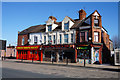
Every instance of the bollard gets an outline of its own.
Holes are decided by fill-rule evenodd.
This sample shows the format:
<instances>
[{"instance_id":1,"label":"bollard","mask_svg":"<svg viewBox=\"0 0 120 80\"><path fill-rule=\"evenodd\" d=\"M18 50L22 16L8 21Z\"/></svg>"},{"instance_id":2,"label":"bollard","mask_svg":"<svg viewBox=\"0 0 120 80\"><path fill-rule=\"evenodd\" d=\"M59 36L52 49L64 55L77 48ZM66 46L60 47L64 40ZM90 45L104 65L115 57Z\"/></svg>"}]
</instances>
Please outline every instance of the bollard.
<instances>
[{"instance_id":1,"label":"bollard","mask_svg":"<svg viewBox=\"0 0 120 80\"><path fill-rule=\"evenodd\" d=\"M2 57L2 62L3 60L3 55Z\"/></svg>"},{"instance_id":2,"label":"bollard","mask_svg":"<svg viewBox=\"0 0 120 80\"><path fill-rule=\"evenodd\" d=\"M21 60L23 63L23 57L22 55L22 60Z\"/></svg>"},{"instance_id":3,"label":"bollard","mask_svg":"<svg viewBox=\"0 0 120 80\"><path fill-rule=\"evenodd\" d=\"M66 56L66 65L68 65L68 58Z\"/></svg>"},{"instance_id":4,"label":"bollard","mask_svg":"<svg viewBox=\"0 0 120 80\"><path fill-rule=\"evenodd\" d=\"M33 62L33 57L32 59L32 64Z\"/></svg>"}]
</instances>

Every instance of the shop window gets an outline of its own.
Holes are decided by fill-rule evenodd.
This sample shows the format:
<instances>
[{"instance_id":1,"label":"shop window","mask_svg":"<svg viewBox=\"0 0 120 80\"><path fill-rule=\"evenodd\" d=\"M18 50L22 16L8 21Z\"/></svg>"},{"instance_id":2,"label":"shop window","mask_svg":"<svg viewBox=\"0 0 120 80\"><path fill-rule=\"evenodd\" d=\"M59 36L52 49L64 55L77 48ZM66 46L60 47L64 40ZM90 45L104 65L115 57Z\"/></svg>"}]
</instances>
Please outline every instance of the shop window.
<instances>
[{"instance_id":1,"label":"shop window","mask_svg":"<svg viewBox=\"0 0 120 80\"><path fill-rule=\"evenodd\" d=\"M73 34L71 34L71 43L73 43Z\"/></svg>"},{"instance_id":2,"label":"shop window","mask_svg":"<svg viewBox=\"0 0 120 80\"><path fill-rule=\"evenodd\" d=\"M55 35L53 35L53 42L55 45Z\"/></svg>"},{"instance_id":3,"label":"shop window","mask_svg":"<svg viewBox=\"0 0 120 80\"><path fill-rule=\"evenodd\" d=\"M99 40L97 39L99 39L98 35L99 37L98 32L94 32L94 42L98 42Z\"/></svg>"},{"instance_id":4,"label":"shop window","mask_svg":"<svg viewBox=\"0 0 120 80\"><path fill-rule=\"evenodd\" d=\"M24 45L24 36L22 39L22 45Z\"/></svg>"},{"instance_id":5,"label":"shop window","mask_svg":"<svg viewBox=\"0 0 120 80\"><path fill-rule=\"evenodd\" d=\"M82 59L84 59L84 55L85 53L85 58L88 59L89 59L89 50L79 50L78 49L77 58Z\"/></svg>"},{"instance_id":6,"label":"shop window","mask_svg":"<svg viewBox=\"0 0 120 80\"><path fill-rule=\"evenodd\" d=\"M119 52L116 52L116 63L120 63L119 60Z\"/></svg>"},{"instance_id":7,"label":"shop window","mask_svg":"<svg viewBox=\"0 0 120 80\"><path fill-rule=\"evenodd\" d=\"M52 31L52 25L48 25L48 31Z\"/></svg>"},{"instance_id":8,"label":"shop window","mask_svg":"<svg viewBox=\"0 0 120 80\"><path fill-rule=\"evenodd\" d=\"M35 51L35 54L37 54L37 51Z\"/></svg>"},{"instance_id":9,"label":"shop window","mask_svg":"<svg viewBox=\"0 0 120 80\"><path fill-rule=\"evenodd\" d=\"M60 45L62 42L62 35L60 33Z\"/></svg>"},{"instance_id":10,"label":"shop window","mask_svg":"<svg viewBox=\"0 0 120 80\"><path fill-rule=\"evenodd\" d=\"M69 22L65 23L64 24L64 30L69 30Z\"/></svg>"},{"instance_id":11,"label":"shop window","mask_svg":"<svg viewBox=\"0 0 120 80\"><path fill-rule=\"evenodd\" d=\"M64 43L68 43L68 34L64 34Z\"/></svg>"},{"instance_id":12,"label":"shop window","mask_svg":"<svg viewBox=\"0 0 120 80\"><path fill-rule=\"evenodd\" d=\"M32 51L30 51L30 54L32 54Z\"/></svg>"},{"instance_id":13,"label":"shop window","mask_svg":"<svg viewBox=\"0 0 120 80\"><path fill-rule=\"evenodd\" d=\"M99 20L98 19L94 19L94 26L99 26Z\"/></svg>"}]
</instances>

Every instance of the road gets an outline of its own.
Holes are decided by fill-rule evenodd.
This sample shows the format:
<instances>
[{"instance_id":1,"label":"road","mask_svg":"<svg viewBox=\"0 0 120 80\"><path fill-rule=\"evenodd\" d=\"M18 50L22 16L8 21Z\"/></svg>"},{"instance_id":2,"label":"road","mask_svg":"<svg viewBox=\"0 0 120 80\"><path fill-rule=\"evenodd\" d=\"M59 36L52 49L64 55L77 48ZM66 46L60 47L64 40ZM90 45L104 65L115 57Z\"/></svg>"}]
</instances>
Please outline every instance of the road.
<instances>
[{"instance_id":1,"label":"road","mask_svg":"<svg viewBox=\"0 0 120 80\"><path fill-rule=\"evenodd\" d=\"M5 78L118 78L118 72L114 71L110 71L98 69L91 68L77 67L73 67L63 66L53 65L39 64L25 63L17 62L13 62L3 61L2 64L2 77Z\"/></svg>"}]
</instances>

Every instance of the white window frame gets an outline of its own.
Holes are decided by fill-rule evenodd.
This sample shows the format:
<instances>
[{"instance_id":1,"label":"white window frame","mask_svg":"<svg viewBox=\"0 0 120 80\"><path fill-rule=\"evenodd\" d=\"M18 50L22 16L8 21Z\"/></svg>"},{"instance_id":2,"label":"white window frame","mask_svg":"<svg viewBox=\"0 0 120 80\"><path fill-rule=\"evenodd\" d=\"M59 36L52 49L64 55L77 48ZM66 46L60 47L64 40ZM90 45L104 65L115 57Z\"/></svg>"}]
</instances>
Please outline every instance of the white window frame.
<instances>
[{"instance_id":1,"label":"white window frame","mask_svg":"<svg viewBox=\"0 0 120 80\"><path fill-rule=\"evenodd\" d=\"M23 36L22 41L22 45L24 45L24 42L25 40Z\"/></svg>"},{"instance_id":2,"label":"white window frame","mask_svg":"<svg viewBox=\"0 0 120 80\"><path fill-rule=\"evenodd\" d=\"M99 42L99 32L94 32L94 42Z\"/></svg>"},{"instance_id":3,"label":"white window frame","mask_svg":"<svg viewBox=\"0 0 120 80\"><path fill-rule=\"evenodd\" d=\"M69 36L70 35L66 34L64 34L64 43L68 43L69 38ZM68 37L68 38L65 38L65 35L67 35ZM65 39L67 39L67 42L65 42Z\"/></svg>"}]
</instances>

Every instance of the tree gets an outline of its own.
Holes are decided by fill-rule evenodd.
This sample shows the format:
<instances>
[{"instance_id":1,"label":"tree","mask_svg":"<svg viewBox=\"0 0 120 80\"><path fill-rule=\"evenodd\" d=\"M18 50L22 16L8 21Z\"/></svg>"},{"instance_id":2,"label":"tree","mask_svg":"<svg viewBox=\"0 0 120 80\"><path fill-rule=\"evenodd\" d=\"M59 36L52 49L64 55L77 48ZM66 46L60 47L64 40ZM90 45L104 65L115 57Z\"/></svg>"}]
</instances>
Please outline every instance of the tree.
<instances>
[{"instance_id":1,"label":"tree","mask_svg":"<svg viewBox=\"0 0 120 80\"><path fill-rule=\"evenodd\" d=\"M119 36L113 36L112 39L113 43L113 47L114 49L119 48L120 48L120 38L117 37Z\"/></svg>"}]
</instances>

